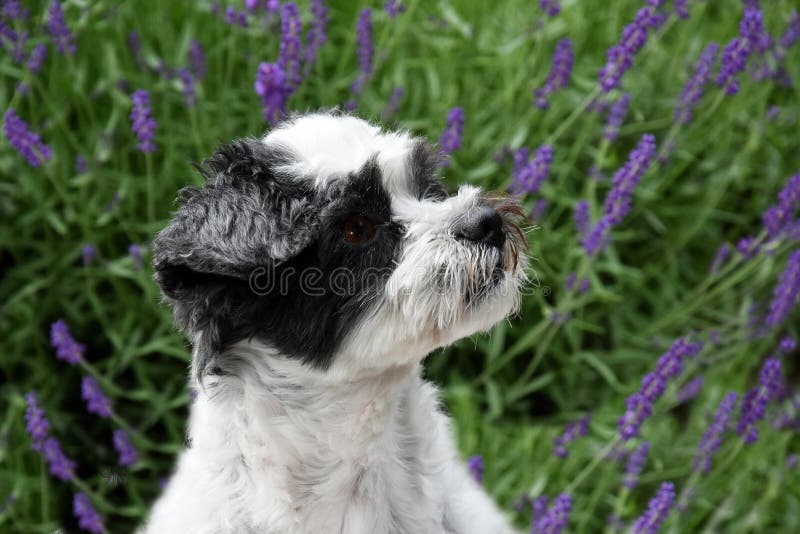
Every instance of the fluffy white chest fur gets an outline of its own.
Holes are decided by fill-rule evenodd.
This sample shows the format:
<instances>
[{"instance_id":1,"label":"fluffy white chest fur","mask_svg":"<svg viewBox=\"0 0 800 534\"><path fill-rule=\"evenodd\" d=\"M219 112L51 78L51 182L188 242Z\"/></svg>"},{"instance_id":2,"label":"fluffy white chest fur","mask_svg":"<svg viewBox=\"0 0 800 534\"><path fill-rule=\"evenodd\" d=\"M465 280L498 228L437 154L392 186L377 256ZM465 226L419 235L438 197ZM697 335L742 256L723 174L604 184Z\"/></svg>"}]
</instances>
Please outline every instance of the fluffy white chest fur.
<instances>
[{"instance_id":1,"label":"fluffy white chest fur","mask_svg":"<svg viewBox=\"0 0 800 534\"><path fill-rule=\"evenodd\" d=\"M421 379L419 364L411 364L351 383L324 385L324 377L308 373L299 381L293 363L272 361L263 357L242 359L243 363L261 362L216 394L217 383L199 393L192 407L190 427L191 448L184 450L174 474L142 532L149 534L180 533L338 534L437 533L503 534L513 532L506 520L466 470L455 449L447 417L441 412L435 388ZM236 349L243 354L261 349L249 346ZM280 366L292 366L290 379L288 370Z\"/></svg>"}]
</instances>

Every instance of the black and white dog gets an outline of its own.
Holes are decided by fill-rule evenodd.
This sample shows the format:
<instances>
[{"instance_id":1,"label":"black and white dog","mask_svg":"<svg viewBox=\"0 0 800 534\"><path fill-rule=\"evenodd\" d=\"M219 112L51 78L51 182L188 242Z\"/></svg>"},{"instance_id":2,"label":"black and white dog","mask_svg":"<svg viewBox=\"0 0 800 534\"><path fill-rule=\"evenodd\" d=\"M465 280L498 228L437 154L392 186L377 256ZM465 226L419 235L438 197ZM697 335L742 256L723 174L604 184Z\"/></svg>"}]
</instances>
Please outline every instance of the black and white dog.
<instances>
[{"instance_id":1,"label":"black and white dog","mask_svg":"<svg viewBox=\"0 0 800 534\"><path fill-rule=\"evenodd\" d=\"M513 529L459 460L447 419L439 405L436 388L421 379L421 363L428 352L478 331L487 329L516 309L526 270L520 208L512 200L492 197L468 185L451 197L436 176L440 157L432 145L405 132L386 132L356 117L335 113L315 113L287 119L262 139L242 139L222 148L201 167L207 185L182 191L180 210L153 242L156 278L180 328L186 331L193 344L193 376L198 394L191 407L188 448L181 455L177 468L141 531L148 534L255 533L261 534L510 533Z\"/></svg>"}]
</instances>

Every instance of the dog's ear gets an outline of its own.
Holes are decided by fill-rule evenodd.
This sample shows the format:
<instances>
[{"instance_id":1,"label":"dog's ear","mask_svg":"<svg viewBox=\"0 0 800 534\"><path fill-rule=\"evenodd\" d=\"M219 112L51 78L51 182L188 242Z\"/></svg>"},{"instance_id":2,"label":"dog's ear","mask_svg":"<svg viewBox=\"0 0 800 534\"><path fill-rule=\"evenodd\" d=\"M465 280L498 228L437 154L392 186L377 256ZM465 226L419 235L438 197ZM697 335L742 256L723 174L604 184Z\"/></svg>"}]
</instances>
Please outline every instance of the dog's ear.
<instances>
[{"instance_id":1,"label":"dog's ear","mask_svg":"<svg viewBox=\"0 0 800 534\"><path fill-rule=\"evenodd\" d=\"M275 169L292 162L289 154L266 146L257 139L244 139L223 147L198 167L206 180L205 188L184 188L179 197L180 207L167 227L158 234L153 243L153 261L157 280L165 296L175 301L194 298L199 287L216 284L225 279L246 280L256 268L273 266L294 256L314 240L318 225L318 210L312 208L314 198L312 189L301 182L279 173Z\"/></svg>"}]
</instances>

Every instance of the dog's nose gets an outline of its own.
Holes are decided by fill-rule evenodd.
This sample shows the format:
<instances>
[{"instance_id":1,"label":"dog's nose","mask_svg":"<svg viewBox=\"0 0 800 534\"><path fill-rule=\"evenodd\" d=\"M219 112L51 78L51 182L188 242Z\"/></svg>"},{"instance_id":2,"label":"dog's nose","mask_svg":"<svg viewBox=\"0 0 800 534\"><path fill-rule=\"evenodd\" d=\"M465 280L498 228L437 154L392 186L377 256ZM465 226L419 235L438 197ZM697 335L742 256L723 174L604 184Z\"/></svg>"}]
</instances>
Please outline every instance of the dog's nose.
<instances>
[{"instance_id":1,"label":"dog's nose","mask_svg":"<svg viewBox=\"0 0 800 534\"><path fill-rule=\"evenodd\" d=\"M454 234L456 238L469 240L475 242L487 244L501 249L505 243L505 235L503 231L503 218L491 207L484 205L473 208L467 213L461 222L454 230Z\"/></svg>"}]
</instances>

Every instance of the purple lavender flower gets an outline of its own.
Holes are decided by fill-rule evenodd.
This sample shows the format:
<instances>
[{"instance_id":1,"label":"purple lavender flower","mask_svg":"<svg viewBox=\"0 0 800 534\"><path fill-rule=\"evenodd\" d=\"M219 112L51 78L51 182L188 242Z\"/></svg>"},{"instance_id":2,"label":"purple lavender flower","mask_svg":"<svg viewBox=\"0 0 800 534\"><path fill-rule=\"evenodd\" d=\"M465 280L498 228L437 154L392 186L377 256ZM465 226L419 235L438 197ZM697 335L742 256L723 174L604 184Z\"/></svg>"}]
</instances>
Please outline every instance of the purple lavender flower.
<instances>
[{"instance_id":1,"label":"purple lavender flower","mask_svg":"<svg viewBox=\"0 0 800 534\"><path fill-rule=\"evenodd\" d=\"M656 534L667 517L673 504L675 497L675 491L673 483L665 482L661 486L655 497L649 502L648 509L644 514L637 519L632 528L634 534Z\"/></svg>"},{"instance_id":2,"label":"purple lavender flower","mask_svg":"<svg viewBox=\"0 0 800 534\"><path fill-rule=\"evenodd\" d=\"M639 476L645 466L650 446L649 442L644 442L632 452L628 458L623 479L623 484L626 488L631 489L635 488L638 483Z\"/></svg>"},{"instance_id":3,"label":"purple lavender flower","mask_svg":"<svg viewBox=\"0 0 800 534\"><path fill-rule=\"evenodd\" d=\"M256 11L259 5L259 0L245 0L245 8L246 8L248 12L252 12Z\"/></svg>"},{"instance_id":4,"label":"purple lavender flower","mask_svg":"<svg viewBox=\"0 0 800 534\"><path fill-rule=\"evenodd\" d=\"M553 17L559 14L561 8L559 0L540 0L539 3L542 10L547 16Z\"/></svg>"},{"instance_id":5,"label":"purple lavender flower","mask_svg":"<svg viewBox=\"0 0 800 534\"><path fill-rule=\"evenodd\" d=\"M133 106L130 116L133 131L139 140L137 147L143 152L153 152L157 149L153 140L157 124L151 115L150 98L149 94L146 90L140 89L134 92L131 97Z\"/></svg>"},{"instance_id":6,"label":"purple lavender flower","mask_svg":"<svg viewBox=\"0 0 800 534\"><path fill-rule=\"evenodd\" d=\"M764 33L762 16L759 8L747 7L739 29L739 36L731 40L726 46L722 54L720 70L717 77L716 84L728 95L736 94L740 88L737 77L738 73L744 70L749 56L755 51L761 50L764 45Z\"/></svg>"},{"instance_id":7,"label":"purple lavender flower","mask_svg":"<svg viewBox=\"0 0 800 534\"><path fill-rule=\"evenodd\" d=\"M740 239L737 243L737 250L744 259L750 259L758 253L759 248L757 240L754 236L747 236Z\"/></svg>"},{"instance_id":8,"label":"purple lavender flower","mask_svg":"<svg viewBox=\"0 0 800 534\"><path fill-rule=\"evenodd\" d=\"M286 78L283 70L278 64L268 63L261 63L258 69L254 86L255 93L261 97L263 109L264 117L266 121L272 123L276 121L285 113L285 109L288 92L286 86Z\"/></svg>"},{"instance_id":9,"label":"purple lavender flower","mask_svg":"<svg viewBox=\"0 0 800 534\"><path fill-rule=\"evenodd\" d=\"M577 276L575 272L570 272L565 280L565 289L568 291L572 291L574 287L576 282ZM559 454L558 450L553 453L557 456L566 457L566 449L563 450L563 455ZM560 436L555 439L558 440Z\"/></svg>"},{"instance_id":10,"label":"purple lavender flower","mask_svg":"<svg viewBox=\"0 0 800 534\"><path fill-rule=\"evenodd\" d=\"M536 151L533 158L529 160L527 147L520 148L514 155L514 162L512 175L513 179L510 188L514 193L534 193L538 191L549 173L552 160L552 147L549 145L542 145Z\"/></svg>"},{"instance_id":11,"label":"purple lavender flower","mask_svg":"<svg viewBox=\"0 0 800 534\"><path fill-rule=\"evenodd\" d=\"M237 10L232 6L230 5L226 7L224 20L227 24L232 25L237 24L239 19Z\"/></svg>"},{"instance_id":12,"label":"purple lavender flower","mask_svg":"<svg viewBox=\"0 0 800 534\"><path fill-rule=\"evenodd\" d=\"M358 49L357 51L360 71L359 75L355 82L351 85L351 89L354 94L359 95L362 91L372 73L373 68L374 46L372 40L372 33L371 10L365 7L360 13L356 29Z\"/></svg>"},{"instance_id":13,"label":"purple lavender flower","mask_svg":"<svg viewBox=\"0 0 800 534\"><path fill-rule=\"evenodd\" d=\"M592 418L591 414L586 414L585 416L568 424L560 436L556 436L553 440L553 453L560 458L565 458L570 454L567 450L567 445L579 438L586 435L589 431L589 422ZM573 278L572 283L575 284L575 273L571 273Z\"/></svg>"},{"instance_id":14,"label":"purple lavender flower","mask_svg":"<svg viewBox=\"0 0 800 534\"><path fill-rule=\"evenodd\" d=\"M119 466L128 467L134 464L138 461L138 455L134 447L125 431L121 429L116 429L113 434L113 445L119 456Z\"/></svg>"},{"instance_id":15,"label":"purple lavender flower","mask_svg":"<svg viewBox=\"0 0 800 534\"><path fill-rule=\"evenodd\" d=\"M726 243L719 247L712 262L711 268L710 269L712 274L717 274L722 265L727 262L731 254L731 247Z\"/></svg>"},{"instance_id":16,"label":"purple lavender flower","mask_svg":"<svg viewBox=\"0 0 800 534\"><path fill-rule=\"evenodd\" d=\"M765 211L763 215L763 222L770 239L776 239L789 230L792 226L794 213L800 205L800 173L789 178L778 196L778 203Z\"/></svg>"},{"instance_id":17,"label":"purple lavender flower","mask_svg":"<svg viewBox=\"0 0 800 534\"><path fill-rule=\"evenodd\" d=\"M36 393L33 390L25 395L27 405L25 415L26 425L26 429L32 440L32 448L40 453L43 449L43 445L48 435L50 428L50 424L46 417L43 409L40 405Z\"/></svg>"},{"instance_id":18,"label":"purple lavender flower","mask_svg":"<svg viewBox=\"0 0 800 534\"><path fill-rule=\"evenodd\" d=\"M784 33L778 41L779 48L784 52L793 46L800 38L800 17L797 10L794 9L790 17L789 25Z\"/></svg>"},{"instance_id":19,"label":"purple lavender flower","mask_svg":"<svg viewBox=\"0 0 800 534\"><path fill-rule=\"evenodd\" d=\"M105 532L105 528L101 517L92 505L90 500L87 495L82 492L74 495L73 504L73 513L76 519L78 519L79 527L83 530L95 534L100 534Z\"/></svg>"},{"instance_id":20,"label":"purple lavender flower","mask_svg":"<svg viewBox=\"0 0 800 534\"><path fill-rule=\"evenodd\" d=\"M57 440L53 437L47 437L44 441L42 445L41 451L48 466L51 475L63 481L68 481L73 478L76 467L76 463L67 457L63 452Z\"/></svg>"},{"instance_id":21,"label":"purple lavender flower","mask_svg":"<svg viewBox=\"0 0 800 534\"><path fill-rule=\"evenodd\" d=\"M383 120L386 120L395 115L399 108L401 102L404 96L404 89L400 86L394 87L387 103L381 115Z\"/></svg>"},{"instance_id":22,"label":"purple lavender flower","mask_svg":"<svg viewBox=\"0 0 800 534\"><path fill-rule=\"evenodd\" d=\"M612 183L612 188L605 198L604 213L588 234L581 241L586 253L591 257L607 246L610 229L615 225L619 225L629 212L633 190L649 167L656 149L655 138L652 134L644 134L636 149L630 153L627 163L615 174Z\"/></svg>"},{"instance_id":23,"label":"purple lavender flower","mask_svg":"<svg viewBox=\"0 0 800 534\"><path fill-rule=\"evenodd\" d=\"M269 12L275 12L279 10L280 8L280 1L278 0L266 0L265 3L265 9Z\"/></svg>"},{"instance_id":24,"label":"purple lavender flower","mask_svg":"<svg viewBox=\"0 0 800 534\"><path fill-rule=\"evenodd\" d=\"M768 313L764 321L765 325L770 328L775 327L782 323L786 318L794 306L797 300L798 293L800 293L800 249L791 254L786 267L774 289L773 296Z\"/></svg>"},{"instance_id":25,"label":"purple lavender flower","mask_svg":"<svg viewBox=\"0 0 800 534\"><path fill-rule=\"evenodd\" d=\"M470 474L478 483L482 482L484 467L483 459L481 455L474 455L468 459L467 466Z\"/></svg>"},{"instance_id":26,"label":"purple lavender flower","mask_svg":"<svg viewBox=\"0 0 800 534\"><path fill-rule=\"evenodd\" d=\"M23 7L18 0L5 0L0 6L2 6L2 12L9 20L15 20L26 21L29 17L29 10Z\"/></svg>"},{"instance_id":27,"label":"purple lavender flower","mask_svg":"<svg viewBox=\"0 0 800 534\"><path fill-rule=\"evenodd\" d=\"M554 499L551 508L545 512L540 511L539 516L533 525L532 533L539 534L560 534L567 524L572 507L572 498L566 493L558 496ZM546 506L546 499L543 504ZM536 501L534 501L534 506L536 505Z\"/></svg>"},{"instance_id":28,"label":"purple lavender flower","mask_svg":"<svg viewBox=\"0 0 800 534\"><path fill-rule=\"evenodd\" d=\"M682 19L685 19L689 18L689 11L688 6L689 0L674 0L674 9L677 16Z\"/></svg>"},{"instance_id":29,"label":"purple lavender flower","mask_svg":"<svg viewBox=\"0 0 800 534\"><path fill-rule=\"evenodd\" d=\"M630 93L623 93L610 109L603 136L610 141L613 141L617 139L620 127L628 110L631 97Z\"/></svg>"},{"instance_id":30,"label":"purple lavender flower","mask_svg":"<svg viewBox=\"0 0 800 534\"><path fill-rule=\"evenodd\" d=\"M5 114L3 128L4 133L10 144L13 147L25 158L32 167L39 167L43 162L52 158L52 150L49 146L42 142L38 134L30 131L27 124L19 117L14 109L8 109Z\"/></svg>"},{"instance_id":31,"label":"purple lavender flower","mask_svg":"<svg viewBox=\"0 0 800 534\"><path fill-rule=\"evenodd\" d=\"M680 403L684 403L696 397L700 392L704 384L704 376L697 376L682 387L676 395L676 402Z\"/></svg>"},{"instance_id":32,"label":"purple lavender flower","mask_svg":"<svg viewBox=\"0 0 800 534\"><path fill-rule=\"evenodd\" d=\"M695 356L702 348L701 343L691 343L685 338L679 338L673 344L658 360L655 370L647 374L642 380L640 389L626 400L626 413L618 420L618 428L622 439L626 441L637 435L642 424L652 413L653 405L664 392L669 380L678 376L681 372L684 358Z\"/></svg>"},{"instance_id":33,"label":"purple lavender flower","mask_svg":"<svg viewBox=\"0 0 800 534\"><path fill-rule=\"evenodd\" d=\"M736 427L736 431L743 439L745 443L752 444L758 440L758 431L756 424L764 417L767 405L776 398L782 388L782 374L780 361L775 358L768 358L763 365L759 375L759 385L749 391L743 399L739 420Z\"/></svg>"},{"instance_id":34,"label":"purple lavender flower","mask_svg":"<svg viewBox=\"0 0 800 534\"><path fill-rule=\"evenodd\" d=\"M75 162L75 169L78 174L84 174L88 172L88 165L87 161L85 157L79 154L80 155L76 155Z\"/></svg>"},{"instance_id":35,"label":"purple lavender flower","mask_svg":"<svg viewBox=\"0 0 800 534\"><path fill-rule=\"evenodd\" d=\"M51 344L56 350L56 355L58 359L74 365L79 363L86 349L86 346L76 341L72 336L66 323L62 318L51 324L50 339Z\"/></svg>"},{"instance_id":36,"label":"purple lavender flower","mask_svg":"<svg viewBox=\"0 0 800 534\"><path fill-rule=\"evenodd\" d=\"M780 340L779 347L779 351L784 354L792 352L796 349L797 345L796 340L789 336L788 336Z\"/></svg>"},{"instance_id":37,"label":"purple lavender flower","mask_svg":"<svg viewBox=\"0 0 800 534\"><path fill-rule=\"evenodd\" d=\"M128 252L133 262L134 268L139 269L143 268L143 256L142 247L134 243L129 246Z\"/></svg>"},{"instance_id":38,"label":"purple lavender flower","mask_svg":"<svg viewBox=\"0 0 800 534\"><path fill-rule=\"evenodd\" d=\"M693 111L703 94L704 88L709 81L711 76L711 71L714 64L719 47L717 44L712 42L705 49L701 54L695 66L694 73L684 85L678 105L675 110L674 118L676 122L683 124L688 124L692 118Z\"/></svg>"},{"instance_id":39,"label":"purple lavender flower","mask_svg":"<svg viewBox=\"0 0 800 534\"><path fill-rule=\"evenodd\" d=\"M531 218L535 221L540 221L544 218L547 208L549 204L546 199L538 199L534 204L531 213Z\"/></svg>"},{"instance_id":40,"label":"purple lavender flower","mask_svg":"<svg viewBox=\"0 0 800 534\"><path fill-rule=\"evenodd\" d=\"M534 102L537 107L544 110L550 106L547 97L558 90L567 86L573 66L574 59L572 43L570 39L566 38L559 41L556 46L554 53L551 67L546 80L544 86L536 90L534 94Z\"/></svg>"},{"instance_id":41,"label":"purple lavender flower","mask_svg":"<svg viewBox=\"0 0 800 534\"><path fill-rule=\"evenodd\" d=\"M405 12L406 8L402 3L396 0L389 0L385 2L384 7L386 12L390 18L395 18L401 13Z\"/></svg>"},{"instance_id":42,"label":"purple lavender flower","mask_svg":"<svg viewBox=\"0 0 800 534\"><path fill-rule=\"evenodd\" d=\"M577 291L581 294L586 293L588 290L590 286L590 281L588 277L583 277L585 278L582 278L578 285Z\"/></svg>"},{"instance_id":43,"label":"purple lavender flower","mask_svg":"<svg viewBox=\"0 0 800 534\"><path fill-rule=\"evenodd\" d=\"M73 55L76 51L76 47L73 36L66 23L60 1L54 0L51 4L48 13L48 17L47 26L54 44L60 54L68 54Z\"/></svg>"},{"instance_id":44,"label":"purple lavender flower","mask_svg":"<svg viewBox=\"0 0 800 534\"><path fill-rule=\"evenodd\" d=\"M37 74L40 70L46 58L47 54L47 49L46 45L42 44L37 44L33 49L28 60L27 65L28 70L33 74Z\"/></svg>"},{"instance_id":45,"label":"purple lavender flower","mask_svg":"<svg viewBox=\"0 0 800 534\"><path fill-rule=\"evenodd\" d=\"M87 410L103 418L108 418L111 414L111 401L103 392L100 386L94 378L90 376L84 376L82 382L81 388L82 394L82 399L86 402Z\"/></svg>"},{"instance_id":46,"label":"purple lavender flower","mask_svg":"<svg viewBox=\"0 0 800 534\"><path fill-rule=\"evenodd\" d=\"M93 245L89 244L85 244L82 248L82 257L83 265L86 266L90 265L94 260L96 256L96 249Z\"/></svg>"},{"instance_id":47,"label":"purple lavender flower","mask_svg":"<svg viewBox=\"0 0 800 534\"><path fill-rule=\"evenodd\" d=\"M732 391L725 395L720 403L713 421L703 435L698 446L693 462L694 470L705 474L710 470L711 464L711 459L721 445L724 435L727 431L731 417L736 405L737 398L737 394Z\"/></svg>"},{"instance_id":48,"label":"purple lavender flower","mask_svg":"<svg viewBox=\"0 0 800 534\"><path fill-rule=\"evenodd\" d=\"M195 80L188 68L180 68L178 71L178 76L181 82L183 94L184 94L184 102L188 108L193 108L196 104L196 99Z\"/></svg>"},{"instance_id":49,"label":"purple lavender flower","mask_svg":"<svg viewBox=\"0 0 800 534\"><path fill-rule=\"evenodd\" d=\"M618 86L621 78L624 74L633 64L633 59L637 52L643 47L647 40L651 21L654 12L653 7L649 6L639 9L633 22L626 26L623 30L620 42L609 49L606 55L607 63L599 72L599 81L601 89L605 92L609 92Z\"/></svg>"},{"instance_id":50,"label":"purple lavender flower","mask_svg":"<svg viewBox=\"0 0 800 534\"><path fill-rule=\"evenodd\" d=\"M300 69L301 65L302 44L301 40L302 28L299 11L297 5L292 2L286 2L281 8L281 42L279 54L278 63L285 76L285 85L290 92L295 90L299 86L301 79Z\"/></svg>"},{"instance_id":51,"label":"purple lavender flower","mask_svg":"<svg viewBox=\"0 0 800 534\"><path fill-rule=\"evenodd\" d=\"M200 42L196 40L192 40L189 47L189 69L193 76L198 80L202 80L205 76L207 71L205 55L202 46Z\"/></svg>"},{"instance_id":52,"label":"purple lavender flower","mask_svg":"<svg viewBox=\"0 0 800 534\"><path fill-rule=\"evenodd\" d=\"M459 107L455 107L448 112L446 126L441 135L439 144L441 149L444 154L449 155L459 149L462 143L463 131L465 119L463 108Z\"/></svg>"},{"instance_id":53,"label":"purple lavender flower","mask_svg":"<svg viewBox=\"0 0 800 534\"><path fill-rule=\"evenodd\" d=\"M305 49L304 60L304 69L307 74L316 62L319 49L327 42L327 27L329 20L328 8L324 4L323 0L311 0L310 10L312 14L312 19L307 36L307 45Z\"/></svg>"},{"instance_id":54,"label":"purple lavender flower","mask_svg":"<svg viewBox=\"0 0 800 534\"><path fill-rule=\"evenodd\" d=\"M796 468L798 464L799 459L797 454L793 453L793 454L788 455L785 462L785 466L787 470L792 470Z\"/></svg>"}]
</instances>

